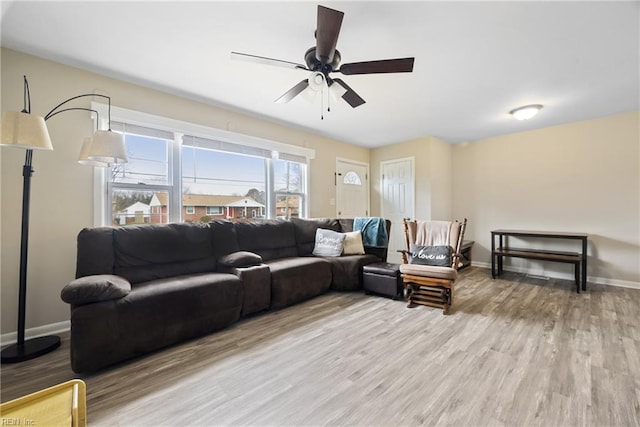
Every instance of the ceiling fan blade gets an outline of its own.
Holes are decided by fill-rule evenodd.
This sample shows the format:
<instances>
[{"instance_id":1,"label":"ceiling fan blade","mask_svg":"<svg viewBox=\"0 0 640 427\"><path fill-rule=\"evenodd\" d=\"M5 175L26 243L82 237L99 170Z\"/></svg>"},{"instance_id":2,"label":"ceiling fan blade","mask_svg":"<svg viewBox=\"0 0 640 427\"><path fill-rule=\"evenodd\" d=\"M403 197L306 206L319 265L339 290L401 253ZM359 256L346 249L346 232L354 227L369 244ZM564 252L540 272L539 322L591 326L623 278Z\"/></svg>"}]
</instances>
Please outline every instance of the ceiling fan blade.
<instances>
[{"instance_id":1,"label":"ceiling fan blade","mask_svg":"<svg viewBox=\"0 0 640 427\"><path fill-rule=\"evenodd\" d=\"M400 59L394 59L382 60L359 62L355 63L343 64L338 71L345 75L365 74L390 73L413 72L414 58L402 58Z\"/></svg>"},{"instance_id":2,"label":"ceiling fan blade","mask_svg":"<svg viewBox=\"0 0 640 427\"><path fill-rule=\"evenodd\" d=\"M344 15L345 13L319 5L318 9L316 35L316 58L324 64L332 62L334 55L341 26Z\"/></svg>"},{"instance_id":3,"label":"ceiling fan blade","mask_svg":"<svg viewBox=\"0 0 640 427\"><path fill-rule=\"evenodd\" d=\"M280 97L273 102L280 103L286 103L294 98L309 86L308 79L304 79L285 93Z\"/></svg>"},{"instance_id":4,"label":"ceiling fan blade","mask_svg":"<svg viewBox=\"0 0 640 427\"><path fill-rule=\"evenodd\" d=\"M278 66L293 69L300 69L309 71L307 67L301 64L265 57L250 54L235 52L231 52L231 59L236 60L249 62L262 64L267 65Z\"/></svg>"},{"instance_id":5,"label":"ceiling fan blade","mask_svg":"<svg viewBox=\"0 0 640 427\"><path fill-rule=\"evenodd\" d=\"M343 87L347 91L341 96L351 107L355 108L365 103L364 99L363 99L350 87L342 80L338 78L333 78L332 82L336 83Z\"/></svg>"}]
</instances>

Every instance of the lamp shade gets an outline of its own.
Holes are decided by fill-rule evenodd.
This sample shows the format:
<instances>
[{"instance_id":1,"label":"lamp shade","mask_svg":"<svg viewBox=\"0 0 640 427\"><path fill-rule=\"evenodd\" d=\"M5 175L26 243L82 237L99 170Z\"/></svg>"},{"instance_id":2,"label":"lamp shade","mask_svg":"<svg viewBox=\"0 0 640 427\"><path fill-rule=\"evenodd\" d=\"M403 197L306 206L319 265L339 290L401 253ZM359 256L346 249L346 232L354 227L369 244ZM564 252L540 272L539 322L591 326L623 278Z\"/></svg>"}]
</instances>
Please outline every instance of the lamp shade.
<instances>
[{"instance_id":1,"label":"lamp shade","mask_svg":"<svg viewBox=\"0 0 640 427\"><path fill-rule=\"evenodd\" d=\"M319 91L323 90L326 86L326 80L324 75L320 72L314 72L308 80L309 88L315 91Z\"/></svg>"},{"instance_id":2,"label":"lamp shade","mask_svg":"<svg viewBox=\"0 0 640 427\"><path fill-rule=\"evenodd\" d=\"M17 112L9 111L2 114L2 127L0 145L10 146L35 150L53 150L53 148L43 116L42 117L21 112Z\"/></svg>"},{"instance_id":3,"label":"lamp shade","mask_svg":"<svg viewBox=\"0 0 640 427\"><path fill-rule=\"evenodd\" d=\"M95 132L90 148L90 152L88 156L89 160L112 164L117 163L124 163L128 162L125 146L124 138L122 134L111 131L99 130Z\"/></svg>"},{"instance_id":4,"label":"lamp shade","mask_svg":"<svg viewBox=\"0 0 640 427\"><path fill-rule=\"evenodd\" d=\"M339 84L334 82L330 87L329 85L329 92L332 97L333 101L338 101L346 92L345 88Z\"/></svg>"},{"instance_id":5,"label":"lamp shade","mask_svg":"<svg viewBox=\"0 0 640 427\"><path fill-rule=\"evenodd\" d=\"M78 159L78 163L83 165L99 167L108 167L109 165L108 163L89 159L89 154L90 156L93 143L93 139L90 137L85 137L80 154Z\"/></svg>"}]
</instances>

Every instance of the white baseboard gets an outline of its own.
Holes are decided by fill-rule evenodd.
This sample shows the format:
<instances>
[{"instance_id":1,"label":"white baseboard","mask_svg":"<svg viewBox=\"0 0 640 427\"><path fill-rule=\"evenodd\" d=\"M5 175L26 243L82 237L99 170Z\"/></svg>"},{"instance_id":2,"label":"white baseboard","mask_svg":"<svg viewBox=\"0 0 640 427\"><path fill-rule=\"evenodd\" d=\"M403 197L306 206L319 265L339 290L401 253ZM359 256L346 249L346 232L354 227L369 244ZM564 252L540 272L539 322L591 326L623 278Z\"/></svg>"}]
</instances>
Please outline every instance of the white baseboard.
<instances>
[{"instance_id":1,"label":"white baseboard","mask_svg":"<svg viewBox=\"0 0 640 427\"><path fill-rule=\"evenodd\" d=\"M527 274L537 276L543 276L574 281L574 274L567 274L545 271L538 269L530 269L519 267L509 266L504 268L504 270L519 273ZM628 281L616 279L587 276L587 282L590 283L621 287L637 289L640 289L640 282ZM472 261L472 266L480 267L482 268L491 269L491 264L489 263Z\"/></svg>"},{"instance_id":2,"label":"white baseboard","mask_svg":"<svg viewBox=\"0 0 640 427\"><path fill-rule=\"evenodd\" d=\"M25 339L29 339L64 332L70 330L70 321L67 321L36 327L25 330ZM17 332L12 332L0 335L0 345L3 346L13 344L15 344L17 340Z\"/></svg>"}]
</instances>

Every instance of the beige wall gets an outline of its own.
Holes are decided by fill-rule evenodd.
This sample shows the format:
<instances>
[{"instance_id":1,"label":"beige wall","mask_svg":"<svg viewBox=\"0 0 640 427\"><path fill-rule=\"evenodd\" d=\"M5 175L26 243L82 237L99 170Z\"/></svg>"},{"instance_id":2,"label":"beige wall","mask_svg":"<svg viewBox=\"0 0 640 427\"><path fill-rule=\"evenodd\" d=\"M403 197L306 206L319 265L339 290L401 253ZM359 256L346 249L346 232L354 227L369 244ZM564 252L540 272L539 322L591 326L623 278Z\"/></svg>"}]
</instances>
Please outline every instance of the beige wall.
<instances>
[{"instance_id":1,"label":"beige wall","mask_svg":"<svg viewBox=\"0 0 640 427\"><path fill-rule=\"evenodd\" d=\"M337 156L364 162L369 162L369 150L296 130L255 118L98 75L3 48L1 55L2 110L22 110L22 76L27 75L30 83L33 113L43 115L62 100L83 93L97 92L111 96L114 105L143 112L315 149L317 154L310 166L310 216L335 216L335 207L328 203L335 195L333 178ZM83 138L92 132L92 122L84 112L68 112L55 117L47 122L54 147L53 152L35 152L34 157L35 174L32 181L29 264L28 273L27 329L69 320L69 307L60 300L60 289L75 276L76 234L84 227L92 226L93 215L92 168L79 165L76 161ZM16 328L22 181L21 175L25 150L3 147L1 158L1 272L1 333L14 332ZM88 107L91 99L87 98L73 105Z\"/></svg>"},{"instance_id":2,"label":"beige wall","mask_svg":"<svg viewBox=\"0 0 640 427\"><path fill-rule=\"evenodd\" d=\"M430 174L431 212L431 218L435 220L448 220L453 219L453 176L454 172L453 163L453 146L435 137L431 137L429 161Z\"/></svg>"},{"instance_id":3,"label":"beige wall","mask_svg":"<svg viewBox=\"0 0 640 427\"><path fill-rule=\"evenodd\" d=\"M414 158L415 187L414 191L415 217L421 219L447 220L452 218L452 146L437 138L429 136L423 138L371 149L371 207L372 215L381 216L381 162L405 158ZM401 262L400 256L396 250L404 248L403 231L401 218L389 217L392 221L389 262Z\"/></svg>"},{"instance_id":4,"label":"beige wall","mask_svg":"<svg viewBox=\"0 0 640 427\"><path fill-rule=\"evenodd\" d=\"M588 273L591 279L604 283L637 286L640 280L640 112L631 112L614 116L482 140L453 147L454 178L454 216L470 218L466 237L475 241L473 252L473 262L490 263L490 230L498 228L507 228L585 232L590 234ZM525 268L540 274L571 275L571 265L514 260L509 262L513 269Z\"/></svg>"},{"instance_id":5,"label":"beige wall","mask_svg":"<svg viewBox=\"0 0 640 427\"><path fill-rule=\"evenodd\" d=\"M411 157L415 159L414 165L415 183L415 218L441 220L450 219L452 212L452 145L434 137L427 136L419 139L371 149L371 209L373 215L381 215L381 191L380 184L381 172L380 163L384 161Z\"/></svg>"}]
</instances>

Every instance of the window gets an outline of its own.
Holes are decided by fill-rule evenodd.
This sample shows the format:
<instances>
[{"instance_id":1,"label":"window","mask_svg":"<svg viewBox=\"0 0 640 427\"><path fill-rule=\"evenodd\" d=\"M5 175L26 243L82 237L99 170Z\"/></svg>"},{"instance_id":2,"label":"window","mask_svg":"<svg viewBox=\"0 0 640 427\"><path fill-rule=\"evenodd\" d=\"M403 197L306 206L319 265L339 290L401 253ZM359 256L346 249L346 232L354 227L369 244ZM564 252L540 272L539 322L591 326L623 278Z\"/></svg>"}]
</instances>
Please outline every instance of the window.
<instances>
[{"instance_id":1,"label":"window","mask_svg":"<svg viewBox=\"0 0 640 427\"><path fill-rule=\"evenodd\" d=\"M223 211L222 207L214 206L207 206L206 209L206 214L209 215L219 215L223 213Z\"/></svg>"},{"instance_id":2,"label":"window","mask_svg":"<svg viewBox=\"0 0 640 427\"><path fill-rule=\"evenodd\" d=\"M108 179L108 193L110 197L111 215L111 225L121 225L147 223L166 223L169 219L168 211L170 195L172 190L170 170L172 134L136 126L121 124L115 124L114 129L124 133L125 141L129 162L115 165L110 169Z\"/></svg>"},{"instance_id":3,"label":"window","mask_svg":"<svg viewBox=\"0 0 640 427\"><path fill-rule=\"evenodd\" d=\"M95 201L98 212L104 212L96 217L96 225L114 224L123 226L128 224L209 221L212 216L238 221L250 219L305 217L308 202L307 187L307 163L315 154L313 150L141 113L112 106L112 130L124 134L129 163L114 166L105 173L98 169ZM99 117L106 117L106 105L92 102L92 108L105 113Z\"/></svg>"},{"instance_id":4,"label":"window","mask_svg":"<svg viewBox=\"0 0 640 427\"><path fill-rule=\"evenodd\" d=\"M281 218L302 217L301 213L305 212L305 198L306 164L283 160L273 160L275 197L276 201L276 217Z\"/></svg>"},{"instance_id":5,"label":"window","mask_svg":"<svg viewBox=\"0 0 640 427\"><path fill-rule=\"evenodd\" d=\"M182 188L183 198L199 199L201 205L206 206L205 215L223 215L233 221L237 221L252 217L252 209L258 209L264 218L267 206L266 195L266 172L268 165L266 158L269 151L258 149L246 149L230 144L222 144L221 142L192 136L185 136L183 140L182 155Z\"/></svg>"},{"instance_id":6,"label":"window","mask_svg":"<svg viewBox=\"0 0 640 427\"><path fill-rule=\"evenodd\" d=\"M360 176L354 171L350 171L345 174L343 181L344 184L351 185L362 185L362 182Z\"/></svg>"}]
</instances>

